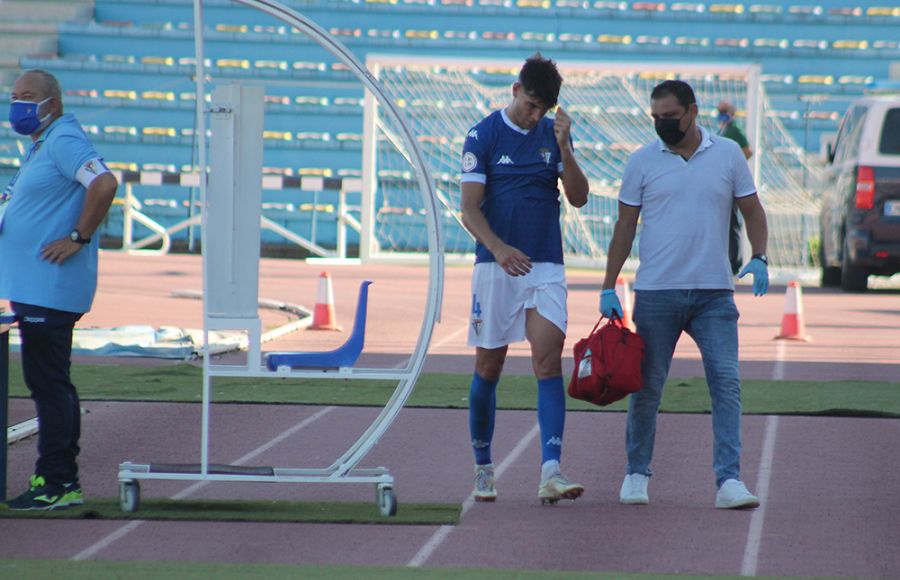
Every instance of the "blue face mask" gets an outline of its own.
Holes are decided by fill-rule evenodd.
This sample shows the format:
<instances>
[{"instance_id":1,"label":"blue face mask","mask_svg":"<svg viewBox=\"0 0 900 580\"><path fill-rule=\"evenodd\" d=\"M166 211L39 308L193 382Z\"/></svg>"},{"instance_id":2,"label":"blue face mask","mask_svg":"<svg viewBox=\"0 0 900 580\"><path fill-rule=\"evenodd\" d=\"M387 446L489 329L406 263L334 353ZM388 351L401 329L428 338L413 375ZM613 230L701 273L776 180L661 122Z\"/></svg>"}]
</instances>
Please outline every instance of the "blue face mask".
<instances>
[{"instance_id":1,"label":"blue face mask","mask_svg":"<svg viewBox=\"0 0 900 580\"><path fill-rule=\"evenodd\" d=\"M13 129L18 133L22 135L31 135L43 128L53 114L49 113L43 117L38 117L38 111L41 106L53 97L50 97L38 103L29 101L15 100L10 104L9 115L9 121Z\"/></svg>"},{"instance_id":2,"label":"blue face mask","mask_svg":"<svg viewBox=\"0 0 900 580\"><path fill-rule=\"evenodd\" d=\"M720 112L718 116L718 122L721 123L728 123L731 119L732 118L730 114L722 112Z\"/></svg>"}]
</instances>

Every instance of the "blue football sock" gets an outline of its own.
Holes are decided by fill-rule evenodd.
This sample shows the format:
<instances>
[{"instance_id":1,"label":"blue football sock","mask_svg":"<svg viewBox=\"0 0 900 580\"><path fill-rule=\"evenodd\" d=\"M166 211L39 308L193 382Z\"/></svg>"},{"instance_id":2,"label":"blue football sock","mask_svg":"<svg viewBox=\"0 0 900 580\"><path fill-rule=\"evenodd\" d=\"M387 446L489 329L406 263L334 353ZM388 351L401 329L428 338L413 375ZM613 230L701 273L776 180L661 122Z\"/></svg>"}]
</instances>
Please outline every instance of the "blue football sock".
<instances>
[{"instance_id":1,"label":"blue football sock","mask_svg":"<svg viewBox=\"0 0 900 580\"><path fill-rule=\"evenodd\" d=\"M469 404L469 424L471 440L477 466L491 463L491 443L494 429L496 409L496 394L497 380L491 381L484 379L479 374L474 373L470 389Z\"/></svg>"},{"instance_id":2,"label":"blue football sock","mask_svg":"<svg viewBox=\"0 0 900 580\"><path fill-rule=\"evenodd\" d=\"M541 435L542 463L553 460L558 462L561 458L562 442L565 419L565 396L563 382L563 378L561 376L538 380L537 412Z\"/></svg>"}]
</instances>

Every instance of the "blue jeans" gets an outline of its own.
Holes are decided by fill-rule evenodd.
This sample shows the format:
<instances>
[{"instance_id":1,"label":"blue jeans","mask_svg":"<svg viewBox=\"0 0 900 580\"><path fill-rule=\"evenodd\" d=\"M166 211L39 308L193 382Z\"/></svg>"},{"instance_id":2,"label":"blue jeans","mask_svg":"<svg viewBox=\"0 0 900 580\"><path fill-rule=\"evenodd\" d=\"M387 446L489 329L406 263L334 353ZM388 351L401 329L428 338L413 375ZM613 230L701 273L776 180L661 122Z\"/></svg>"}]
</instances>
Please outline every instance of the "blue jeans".
<instances>
[{"instance_id":1,"label":"blue jeans","mask_svg":"<svg viewBox=\"0 0 900 580\"><path fill-rule=\"evenodd\" d=\"M730 478L739 478L741 443L741 397L738 358L738 313L731 290L636 290L634 317L638 334L645 339L645 353L642 365L643 384L640 391L630 396L626 436L627 474L639 473L650 476L658 409L677 342L683 331L692 337L701 353L712 404L712 419L714 439L713 464L717 487Z\"/></svg>"}]
</instances>

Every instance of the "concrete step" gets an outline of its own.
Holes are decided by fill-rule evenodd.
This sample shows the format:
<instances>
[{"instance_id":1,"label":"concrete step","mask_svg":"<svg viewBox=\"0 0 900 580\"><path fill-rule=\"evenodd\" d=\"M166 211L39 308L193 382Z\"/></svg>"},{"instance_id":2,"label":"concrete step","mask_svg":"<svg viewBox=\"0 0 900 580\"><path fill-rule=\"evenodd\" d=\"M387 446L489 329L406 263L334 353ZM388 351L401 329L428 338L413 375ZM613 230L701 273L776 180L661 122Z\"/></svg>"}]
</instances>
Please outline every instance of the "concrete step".
<instances>
[{"instance_id":1,"label":"concrete step","mask_svg":"<svg viewBox=\"0 0 900 580\"><path fill-rule=\"evenodd\" d=\"M70 21L89 21L93 19L94 9L94 0L2 0L0 4L0 22L31 22L54 23Z\"/></svg>"},{"instance_id":2,"label":"concrete step","mask_svg":"<svg viewBox=\"0 0 900 580\"><path fill-rule=\"evenodd\" d=\"M58 37L55 24L17 23L6 23L0 24L0 53L6 58L20 58L24 56L54 56L58 54Z\"/></svg>"}]
</instances>

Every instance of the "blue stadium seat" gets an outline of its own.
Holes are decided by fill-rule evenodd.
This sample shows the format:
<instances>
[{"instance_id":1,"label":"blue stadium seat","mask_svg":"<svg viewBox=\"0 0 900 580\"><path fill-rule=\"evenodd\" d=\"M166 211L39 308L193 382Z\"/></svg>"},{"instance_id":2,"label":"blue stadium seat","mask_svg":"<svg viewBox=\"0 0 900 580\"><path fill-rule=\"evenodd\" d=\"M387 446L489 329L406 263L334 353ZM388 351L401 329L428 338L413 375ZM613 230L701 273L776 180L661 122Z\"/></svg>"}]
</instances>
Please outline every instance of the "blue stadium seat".
<instances>
[{"instance_id":1,"label":"blue stadium seat","mask_svg":"<svg viewBox=\"0 0 900 580\"><path fill-rule=\"evenodd\" d=\"M358 359L364 346L367 312L368 290L373 281L365 280L360 287L356 313L352 332L347 341L335 350L323 352L279 352L267 353L265 357L267 368L272 371L276 371L281 367L296 368L331 368L352 367Z\"/></svg>"}]
</instances>

